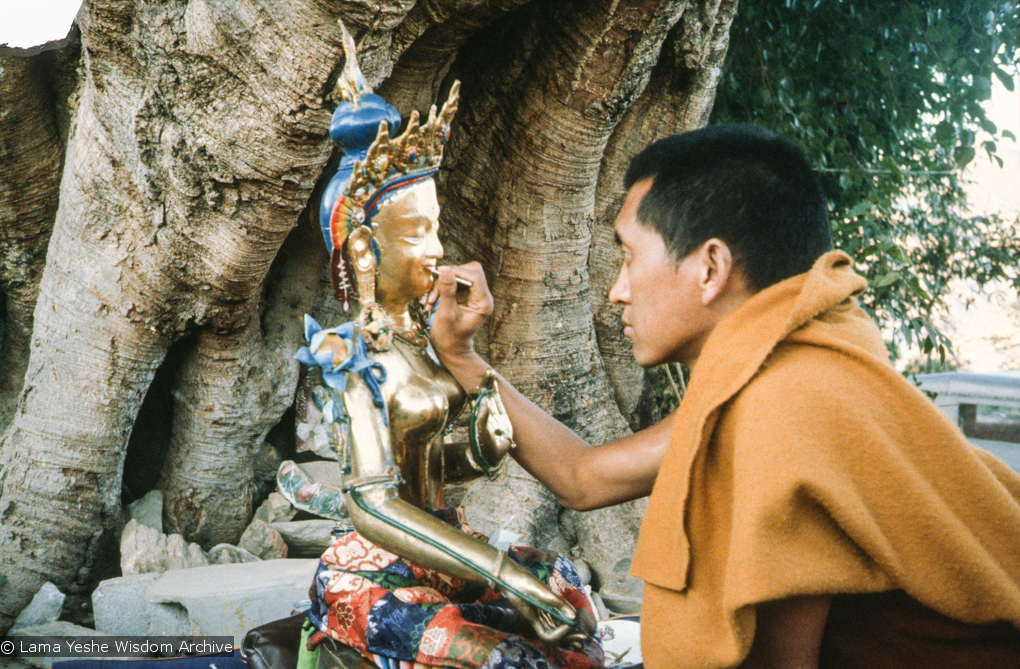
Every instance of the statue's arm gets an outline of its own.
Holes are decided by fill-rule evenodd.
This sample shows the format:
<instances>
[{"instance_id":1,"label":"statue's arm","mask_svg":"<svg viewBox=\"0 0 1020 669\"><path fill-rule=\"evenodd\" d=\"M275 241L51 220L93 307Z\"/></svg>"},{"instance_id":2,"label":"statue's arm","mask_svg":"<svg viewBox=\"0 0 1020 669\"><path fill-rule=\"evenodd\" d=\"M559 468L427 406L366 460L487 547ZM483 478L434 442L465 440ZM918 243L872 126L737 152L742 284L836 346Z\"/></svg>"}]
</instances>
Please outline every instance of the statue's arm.
<instances>
[{"instance_id":1,"label":"statue's arm","mask_svg":"<svg viewBox=\"0 0 1020 669\"><path fill-rule=\"evenodd\" d=\"M542 639L552 642L560 639L573 630L577 614L567 602L555 594L524 567L507 558L505 553L458 530L432 515L399 498L398 487L400 481L382 412L373 404L371 391L357 374L349 374L344 399L350 422L350 473L345 476L347 510L354 525L361 535L385 549L427 567L473 582L490 582L501 590Z\"/></svg>"}]
</instances>

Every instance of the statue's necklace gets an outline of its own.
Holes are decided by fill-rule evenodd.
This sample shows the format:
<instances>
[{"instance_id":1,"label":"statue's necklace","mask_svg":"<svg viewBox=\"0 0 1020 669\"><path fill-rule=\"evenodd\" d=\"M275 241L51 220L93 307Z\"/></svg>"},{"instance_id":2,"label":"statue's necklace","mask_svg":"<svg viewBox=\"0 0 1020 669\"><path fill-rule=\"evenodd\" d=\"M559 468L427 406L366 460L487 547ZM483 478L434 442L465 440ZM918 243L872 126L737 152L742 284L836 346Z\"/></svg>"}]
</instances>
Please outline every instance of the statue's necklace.
<instances>
[{"instance_id":1,"label":"statue's necklace","mask_svg":"<svg viewBox=\"0 0 1020 669\"><path fill-rule=\"evenodd\" d=\"M410 329L403 329L393 328L393 334L400 340L418 349L424 349L428 346L429 340L419 324L415 323Z\"/></svg>"}]
</instances>

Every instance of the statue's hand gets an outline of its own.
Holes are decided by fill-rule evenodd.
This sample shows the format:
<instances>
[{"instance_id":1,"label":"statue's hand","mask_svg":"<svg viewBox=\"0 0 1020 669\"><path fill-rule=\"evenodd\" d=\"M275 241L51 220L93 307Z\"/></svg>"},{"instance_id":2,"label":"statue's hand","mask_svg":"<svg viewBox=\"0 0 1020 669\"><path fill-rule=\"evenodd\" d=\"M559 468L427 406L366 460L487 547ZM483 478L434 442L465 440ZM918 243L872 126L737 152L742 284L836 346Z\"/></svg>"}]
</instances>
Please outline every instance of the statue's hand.
<instances>
[{"instance_id":1,"label":"statue's hand","mask_svg":"<svg viewBox=\"0 0 1020 669\"><path fill-rule=\"evenodd\" d=\"M572 622L568 624L557 619L547 611L535 606L513 592L504 589L503 594L531 628L537 638L548 643L557 643L562 646L578 650L589 637L576 629L577 621L577 614L573 607L538 580L526 568L508 560L500 576L515 588L560 614L564 618Z\"/></svg>"},{"instance_id":2,"label":"statue's hand","mask_svg":"<svg viewBox=\"0 0 1020 669\"><path fill-rule=\"evenodd\" d=\"M438 305L432 318L430 337L437 353L443 361L473 354L473 336L492 312L494 303L486 283L484 273L479 263L473 262L468 264L455 267L444 266L439 268L439 275L436 279L426 301L426 309L430 311L438 299ZM456 276L467 280L473 285L459 292Z\"/></svg>"},{"instance_id":3,"label":"statue's hand","mask_svg":"<svg viewBox=\"0 0 1020 669\"><path fill-rule=\"evenodd\" d=\"M472 460L476 461L476 469L490 475L500 466L509 450L514 446L513 437L513 428L508 414L499 396L494 372L490 369L486 372L478 389L472 413L472 422L470 426L472 442Z\"/></svg>"}]
</instances>

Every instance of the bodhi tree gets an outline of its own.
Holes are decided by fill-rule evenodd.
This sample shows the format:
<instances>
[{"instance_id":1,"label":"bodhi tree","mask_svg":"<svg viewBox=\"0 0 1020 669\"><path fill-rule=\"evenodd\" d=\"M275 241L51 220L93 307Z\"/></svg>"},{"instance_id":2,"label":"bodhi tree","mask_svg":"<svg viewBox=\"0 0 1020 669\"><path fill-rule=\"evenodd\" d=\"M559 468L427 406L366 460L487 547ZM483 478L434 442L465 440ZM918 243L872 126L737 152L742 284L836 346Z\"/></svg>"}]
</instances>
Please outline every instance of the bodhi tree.
<instances>
[{"instance_id":1,"label":"bodhi tree","mask_svg":"<svg viewBox=\"0 0 1020 669\"><path fill-rule=\"evenodd\" d=\"M336 157L326 131L333 105L330 95L344 64L338 17L358 39L361 66L369 82L404 114L426 110L454 78L464 83L440 182L446 262L481 260L496 298L496 312L484 337L484 354L515 384L593 443L613 438L641 423L642 372L635 368L604 298L617 267L610 229L622 196L620 178L630 156L656 137L706 124L736 2L714 0L379 0L349 1L87 0L79 16L80 42L56 55L0 55L0 257L4 323L0 391L0 574L0 629L5 629L45 580L67 592L86 595L114 556L125 503L157 485L165 494L164 524L205 546L239 538L257 497L257 462L273 460L273 434L286 433L297 380L301 314L329 312L325 254L314 218L319 189ZM511 508L524 542L573 550L588 559L605 593L638 594L626 571L640 517L640 504L589 514L566 513L524 472L514 467L503 480L465 493L479 529L493 529Z\"/></svg>"}]
</instances>

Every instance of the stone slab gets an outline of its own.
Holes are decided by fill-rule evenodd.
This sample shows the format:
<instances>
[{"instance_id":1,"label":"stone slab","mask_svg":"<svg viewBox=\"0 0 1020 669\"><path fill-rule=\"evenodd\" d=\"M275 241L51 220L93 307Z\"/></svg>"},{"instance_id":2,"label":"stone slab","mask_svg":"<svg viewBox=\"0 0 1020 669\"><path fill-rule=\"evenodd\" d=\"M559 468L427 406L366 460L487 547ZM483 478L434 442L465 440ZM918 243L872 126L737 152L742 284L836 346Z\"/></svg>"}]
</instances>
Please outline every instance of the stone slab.
<instances>
[{"instance_id":1,"label":"stone slab","mask_svg":"<svg viewBox=\"0 0 1020 669\"><path fill-rule=\"evenodd\" d=\"M92 595L93 611L96 629L108 635L139 636L149 634L150 624L156 608L148 602L147 597L150 588L161 575L157 573L142 573L105 580L99 584Z\"/></svg>"},{"instance_id":2,"label":"stone slab","mask_svg":"<svg viewBox=\"0 0 1020 669\"><path fill-rule=\"evenodd\" d=\"M103 634L94 630L76 625L66 621L54 621L43 624L21 628L10 635L14 643L18 643L16 637L23 636L34 637L37 642L59 644L64 643L64 637L73 637L82 639ZM15 659L5 658L0 659L0 666L16 669L23 667L35 667L41 669L47 669L52 666L54 662L66 660L66 657L47 657L28 657Z\"/></svg>"},{"instance_id":3,"label":"stone slab","mask_svg":"<svg viewBox=\"0 0 1020 669\"><path fill-rule=\"evenodd\" d=\"M317 565L318 559L283 559L250 563L217 565L165 572L148 589L147 601L158 605L183 607L187 612L191 626L190 633L200 635L233 636L238 644L247 631L255 627L290 615L295 603L307 599Z\"/></svg>"}]
</instances>

